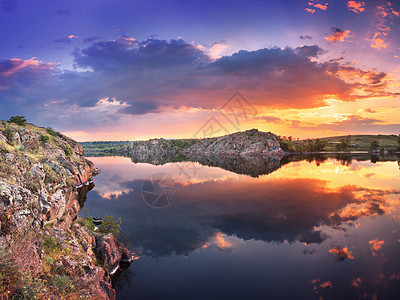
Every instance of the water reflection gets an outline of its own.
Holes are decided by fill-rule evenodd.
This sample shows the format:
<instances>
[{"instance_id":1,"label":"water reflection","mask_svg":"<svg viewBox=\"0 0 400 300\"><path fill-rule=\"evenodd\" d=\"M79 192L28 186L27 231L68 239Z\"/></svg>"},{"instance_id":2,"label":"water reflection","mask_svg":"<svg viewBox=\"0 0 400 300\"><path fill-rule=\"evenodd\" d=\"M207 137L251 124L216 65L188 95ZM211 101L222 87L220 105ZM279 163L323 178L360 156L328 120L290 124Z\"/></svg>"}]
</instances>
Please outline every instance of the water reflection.
<instances>
[{"instance_id":1,"label":"water reflection","mask_svg":"<svg viewBox=\"0 0 400 300\"><path fill-rule=\"evenodd\" d=\"M396 156L392 161L380 161L373 163L366 157L351 158L344 156L333 158L319 156L310 158L289 157L280 162L255 157L247 158L229 158L222 162L220 158L196 158L197 173L189 177L181 172L184 163L166 163L157 166L145 163L133 164L128 158L102 158L92 159L104 172L96 178L96 188L88 194L88 201L84 204L92 215L112 214L122 218L125 237L142 257L134 265L136 275L132 286L119 282L122 298L132 294L149 298L162 298L163 293L167 291L175 298L201 298L216 299L218 294L226 298L249 297L250 287L253 298L258 298L266 292L272 298L308 298L317 296L332 298L350 298L400 295L398 285L400 277L399 240L399 169ZM176 200L168 208L154 209L145 204L141 196L141 189L146 178L157 172L167 173L176 181ZM165 284L158 283L158 292L146 293L145 289L154 284L149 270L167 272L170 277ZM204 267L215 272L202 282L209 285L207 293L195 282ZM237 282L241 276L224 272L224 281L215 277L222 271L215 268L232 269L248 274L242 283ZM293 293L288 292L283 286L292 285ZM187 286L183 289L179 280L184 280ZM189 266L193 270L187 274L185 266ZM213 281L221 282L219 286L213 285ZM193 290L200 297L193 297Z\"/></svg>"}]
</instances>

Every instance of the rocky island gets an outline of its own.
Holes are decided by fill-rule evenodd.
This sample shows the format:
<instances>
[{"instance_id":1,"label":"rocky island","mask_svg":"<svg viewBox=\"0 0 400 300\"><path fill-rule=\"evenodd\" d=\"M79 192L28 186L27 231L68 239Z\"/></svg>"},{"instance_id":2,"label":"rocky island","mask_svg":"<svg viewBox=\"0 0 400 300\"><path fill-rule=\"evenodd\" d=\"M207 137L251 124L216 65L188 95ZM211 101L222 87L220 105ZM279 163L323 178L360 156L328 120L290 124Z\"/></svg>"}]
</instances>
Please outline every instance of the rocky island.
<instances>
[{"instance_id":1,"label":"rocky island","mask_svg":"<svg viewBox=\"0 0 400 300\"><path fill-rule=\"evenodd\" d=\"M79 143L49 128L42 128L29 124L17 124L10 122L1 121L0 126L0 299L54 299L58 298L69 299L115 299L115 293L111 284L110 275L118 269L120 264L132 262L133 256L113 235L105 230L96 230L90 217L82 218L78 216L88 191L93 188L93 177L96 173L92 162L83 157L84 151Z\"/></svg>"},{"instance_id":2,"label":"rocky island","mask_svg":"<svg viewBox=\"0 0 400 300\"><path fill-rule=\"evenodd\" d=\"M135 141L127 145L121 150L124 154L132 157L159 156L166 153L171 154L182 153L189 157L196 155L255 155L280 156L284 155L284 151L280 148L280 140L278 136L269 132L262 132L255 129L234 133L218 137L213 137L201 139L153 139L146 141Z\"/></svg>"}]
</instances>

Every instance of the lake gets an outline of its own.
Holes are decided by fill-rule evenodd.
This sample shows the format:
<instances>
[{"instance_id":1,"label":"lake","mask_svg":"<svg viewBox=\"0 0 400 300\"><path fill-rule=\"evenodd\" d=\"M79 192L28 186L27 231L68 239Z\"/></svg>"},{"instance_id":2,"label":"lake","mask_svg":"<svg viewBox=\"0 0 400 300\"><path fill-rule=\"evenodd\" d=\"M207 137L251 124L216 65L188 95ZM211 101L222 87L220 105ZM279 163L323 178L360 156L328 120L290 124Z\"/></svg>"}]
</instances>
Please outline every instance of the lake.
<instances>
[{"instance_id":1,"label":"lake","mask_svg":"<svg viewBox=\"0 0 400 300\"><path fill-rule=\"evenodd\" d=\"M115 280L117 299L400 299L400 172L396 157L387 161L377 158L338 157L266 159L261 157L239 158L198 158L196 162L180 162L150 161L154 163L135 162L125 157L90 157L102 173L95 178L95 187L88 195L84 206L91 216L111 215L122 218L122 238L139 256L128 269L121 272Z\"/></svg>"}]
</instances>

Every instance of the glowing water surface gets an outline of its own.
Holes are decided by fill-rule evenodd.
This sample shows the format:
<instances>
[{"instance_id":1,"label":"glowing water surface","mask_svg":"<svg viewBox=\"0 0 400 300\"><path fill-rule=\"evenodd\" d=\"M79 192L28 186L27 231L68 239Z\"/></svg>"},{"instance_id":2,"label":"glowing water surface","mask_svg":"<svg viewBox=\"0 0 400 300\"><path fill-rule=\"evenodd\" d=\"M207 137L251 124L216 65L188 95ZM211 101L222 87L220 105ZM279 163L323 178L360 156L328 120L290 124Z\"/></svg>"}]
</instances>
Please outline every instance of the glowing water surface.
<instances>
[{"instance_id":1,"label":"glowing water surface","mask_svg":"<svg viewBox=\"0 0 400 300\"><path fill-rule=\"evenodd\" d=\"M331 158L321 161L300 160L285 163L273 161L265 162L263 170L254 169L260 162L253 163L230 161L221 168L189 162L158 165L132 162L129 158L117 157L90 158L102 172L95 180L96 187L88 195L85 207L92 216L112 215L122 218L123 237L141 257L131 265L130 269L121 273L116 283L117 299L321 299L389 299L400 298L400 211L399 207L400 173L397 161L376 162L353 160L341 161ZM169 176L175 182L170 198L171 204L165 207L153 207L144 201L143 186L149 176L160 173ZM161 193L163 186L154 192ZM239 175L231 170L249 175Z\"/></svg>"}]
</instances>

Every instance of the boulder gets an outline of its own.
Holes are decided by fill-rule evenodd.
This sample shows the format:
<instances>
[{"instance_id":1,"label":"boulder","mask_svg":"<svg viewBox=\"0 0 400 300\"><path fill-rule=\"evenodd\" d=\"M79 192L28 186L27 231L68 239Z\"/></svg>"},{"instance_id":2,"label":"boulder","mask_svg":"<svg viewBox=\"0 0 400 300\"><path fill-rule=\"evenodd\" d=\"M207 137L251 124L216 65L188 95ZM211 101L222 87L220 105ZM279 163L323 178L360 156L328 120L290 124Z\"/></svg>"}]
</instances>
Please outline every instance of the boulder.
<instances>
[{"instance_id":1,"label":"boulder","mask_svg":"<svg viewBox=\"0 0 400 300\"><path fill-rule=\"evenodd\" d=\"M125 264L130 264L133 259L132 253L128 250L121 244L117 242L113 234L110 233L106 235L96 238L96 246L94 250L96 256L99 261L106 269L110 275L114 274L120 267L120 263Z\"/></svg>"}]
</instances>

